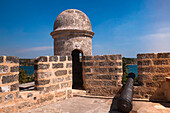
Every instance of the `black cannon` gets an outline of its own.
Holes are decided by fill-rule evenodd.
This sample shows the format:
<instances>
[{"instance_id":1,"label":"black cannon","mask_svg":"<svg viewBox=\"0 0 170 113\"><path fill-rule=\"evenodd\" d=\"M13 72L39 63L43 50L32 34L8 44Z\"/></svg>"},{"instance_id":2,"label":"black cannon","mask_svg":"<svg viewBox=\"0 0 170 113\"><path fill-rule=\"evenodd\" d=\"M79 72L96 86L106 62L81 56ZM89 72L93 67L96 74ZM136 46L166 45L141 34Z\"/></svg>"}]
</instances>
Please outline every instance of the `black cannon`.
<instances>
[{"instance_id":1,"label":"black cannon","mask_svg":"<svg viewBox=\"0 0 170 113\"><path fill-rule=\"evenodd\" d=\"M117 104L118 110L124 113L127 113L131 111L132 110L132 106L133 94L133 87L135 75L134 73L130 73L128 74L128 78L126 82L126 83L123 88L119 98L118 99Z\"/></svg>"}]
</instances>

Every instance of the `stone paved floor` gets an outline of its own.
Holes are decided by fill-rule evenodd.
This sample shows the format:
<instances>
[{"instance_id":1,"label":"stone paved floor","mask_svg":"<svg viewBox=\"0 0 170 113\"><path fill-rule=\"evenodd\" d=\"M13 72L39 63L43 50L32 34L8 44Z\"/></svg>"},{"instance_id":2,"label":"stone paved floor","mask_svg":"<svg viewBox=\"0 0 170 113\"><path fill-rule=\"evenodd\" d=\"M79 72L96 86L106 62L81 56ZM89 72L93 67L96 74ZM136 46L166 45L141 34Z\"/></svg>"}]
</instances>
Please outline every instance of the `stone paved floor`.
<instances>
[{"instance_id":1,"label":"stone paved floor","mask_svg":"<svg viewBox=\"0 0 170 113\"><path fill-rule=\"evenodd\" d=\"M32 109L32 110L20 112L23 113L119 113L117 112L108 112L110 111L110 107L112 103L112 99L105 99L81 97L74 97L72 98L58 102L54 103L39 107L39 108ZM159 103L146 102L142 101L134 101L133 104L134 104L133 111L132 113L170 113L170 103L164 103L164 105Z\"/></svg>"}]
</instances>

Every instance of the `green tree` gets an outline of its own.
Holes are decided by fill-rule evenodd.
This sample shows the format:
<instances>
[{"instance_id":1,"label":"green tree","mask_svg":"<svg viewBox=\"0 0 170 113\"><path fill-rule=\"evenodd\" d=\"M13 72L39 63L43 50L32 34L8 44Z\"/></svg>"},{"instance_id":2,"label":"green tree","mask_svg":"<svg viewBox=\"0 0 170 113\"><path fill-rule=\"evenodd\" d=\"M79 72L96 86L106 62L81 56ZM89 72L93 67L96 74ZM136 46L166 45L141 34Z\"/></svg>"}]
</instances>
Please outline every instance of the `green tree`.
<instances>
[{"instance_id":1,"label":"green tree","mask_svg":"<svg viewBox=\"0 0 170 113\"><path fill-rule=\"evenodd\" d=\"M123 62L123 78L122 82L125 83L128 77L128 73L129 69L126 63L126 58L124 57L122 58Z\"/></svg>"},{"instance_id":2,"label":"green tree","mask_svg":"<svg viewBox=\"0 0 170 113\"><path fill-rule=\"evenodd\" d=\"M28 73L28 70L24 71L24 69L20 68L19 69L19 73L20 71L19 76L19 82L20 84L34 81L34 77L31 75L26 74Z\"/></svg>"}]
</instances>

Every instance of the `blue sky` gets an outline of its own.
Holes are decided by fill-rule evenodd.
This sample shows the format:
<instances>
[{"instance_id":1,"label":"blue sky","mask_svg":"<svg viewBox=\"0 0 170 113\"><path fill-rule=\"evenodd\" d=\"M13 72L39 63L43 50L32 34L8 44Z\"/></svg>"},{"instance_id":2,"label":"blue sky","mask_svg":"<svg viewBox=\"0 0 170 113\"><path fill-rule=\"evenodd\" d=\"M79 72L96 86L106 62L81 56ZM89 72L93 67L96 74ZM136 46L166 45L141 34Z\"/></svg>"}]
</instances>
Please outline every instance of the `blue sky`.
<instances>
[{"instance_id":1,"label":"blue sky","mask_svg":"<svg viewBox=\"0 0 170 113\"><path fill-rule=\"evenodd\" d=\"M95 33L93 40L93 55L116 54L121 54L126 57L135 57L139 53L164 52L170 52L170 0L62 0L64 1L58 0L0 0L0 56L3 55L17 56L21 58L34 58L40 56L53 55L53 40L49 33L53 30L53 25L56 18L61 12L67 9L78 9L84 12L88 16L90 20L92 25L92 29Z\"/></svg>"}]
</instances>

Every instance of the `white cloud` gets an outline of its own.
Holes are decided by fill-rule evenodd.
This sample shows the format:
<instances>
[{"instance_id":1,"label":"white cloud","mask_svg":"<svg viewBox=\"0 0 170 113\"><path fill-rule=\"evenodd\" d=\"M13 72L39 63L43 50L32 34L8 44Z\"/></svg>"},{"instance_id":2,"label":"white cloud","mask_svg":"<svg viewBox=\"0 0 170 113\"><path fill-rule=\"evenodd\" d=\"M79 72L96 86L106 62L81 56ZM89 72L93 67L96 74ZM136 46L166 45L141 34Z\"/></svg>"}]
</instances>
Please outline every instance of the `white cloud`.
<instances>
[{"instance_id":1,"label":"white cloud","mask_svg":"<svg viewBox=\"0 0 170 113\"><path fill-rule=\"evenodd\" d=\"M36 47L32 48L24 49L19 50L19 52L27 52L36 51L40 51L52 49L54 48L51 46L43 46L41 47Z\"/></svg>"}]
</instances>

